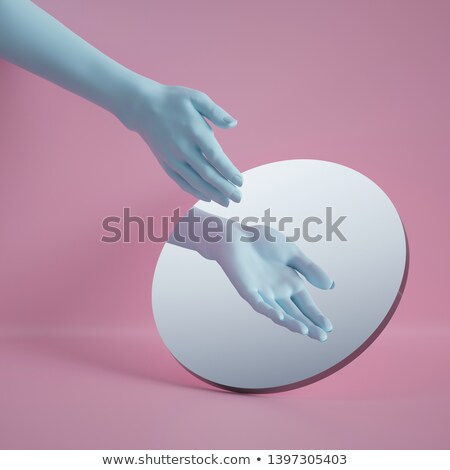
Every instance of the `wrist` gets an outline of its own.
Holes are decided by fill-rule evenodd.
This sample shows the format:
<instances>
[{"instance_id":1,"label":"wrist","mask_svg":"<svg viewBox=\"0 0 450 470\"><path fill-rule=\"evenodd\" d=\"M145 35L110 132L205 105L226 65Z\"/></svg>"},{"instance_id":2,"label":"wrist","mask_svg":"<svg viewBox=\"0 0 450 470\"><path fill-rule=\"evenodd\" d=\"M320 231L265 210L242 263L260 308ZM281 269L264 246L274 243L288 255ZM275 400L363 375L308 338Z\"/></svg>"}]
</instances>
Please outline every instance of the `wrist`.
<instances>
[{"instance_id":1,"label":"wrist","mask_svg":"<svg viewBox=\"0 0 450 470\"><path fill-rule=\"evenodd\" d=\"M244 232L240 223L234 220L216 216L210 216L209 220L203 221L203 226L202 241L198 245L197 251L204 257L215 261L222 265L231 254L230 250L232 250L240 240Z\"/></svg>"},{"instance_id":2,"label":"wrist","mask_svg":"<svg viewBox=\"0 0 450 470\"><path fill-rule=\"evenodd\" d=\"M177 222L176 226L168 239L169 243L183 247L197 252L206 259L214 260L221 263L230 252L229 250L242 235L242 228L240 224L232 219L228 219L209 213L198 208L194 207L182 218Z\"/></svg>"},{"instance_id":3,"label":"wrist","mask_svg":"<svg viewBox=\"0 0 450 470\"><path fill-rule=\"evenodd\" d=\"M144 105L147 111L152 108L152 104L155 104L158 96L159 96L164 85L146 77L131 71L128 69L119 82L117 88L116 99L112 110L113 114L130 130L137 131Z\"/></svg>"}]
</instances>

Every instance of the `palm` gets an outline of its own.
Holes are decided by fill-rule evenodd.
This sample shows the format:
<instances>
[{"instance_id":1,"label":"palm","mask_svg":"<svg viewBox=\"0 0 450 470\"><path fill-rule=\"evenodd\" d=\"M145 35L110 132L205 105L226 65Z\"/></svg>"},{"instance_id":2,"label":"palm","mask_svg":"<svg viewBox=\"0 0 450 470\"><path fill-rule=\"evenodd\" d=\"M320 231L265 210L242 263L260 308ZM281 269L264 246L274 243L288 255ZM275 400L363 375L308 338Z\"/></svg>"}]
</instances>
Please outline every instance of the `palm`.
<instances>
[{"instance_id":1,"label":"palm","mask_svg":"<svg viewBox=\"0 0 450 470\"><path fill-rule=\"evenodd\" d=\"M307 291L301 274L305 276L309 282L322 289L329 289L333 283L327 274L318 266L309 260L295 244L287 241L284 235L277 231L272 229L269 234L273 238L267 239L265 226L255 226L259 235L257 240L250 242L235 236L232 241L224 243L215 257L232 283L244 299L258 312L268 317L278 324L284 326L293 331L308 335L313 338L324 342L327 338L327 334L332 328L331 322L320 311ZM249 233L238 230L248 241Z\"/></svg>"}]
</instances>

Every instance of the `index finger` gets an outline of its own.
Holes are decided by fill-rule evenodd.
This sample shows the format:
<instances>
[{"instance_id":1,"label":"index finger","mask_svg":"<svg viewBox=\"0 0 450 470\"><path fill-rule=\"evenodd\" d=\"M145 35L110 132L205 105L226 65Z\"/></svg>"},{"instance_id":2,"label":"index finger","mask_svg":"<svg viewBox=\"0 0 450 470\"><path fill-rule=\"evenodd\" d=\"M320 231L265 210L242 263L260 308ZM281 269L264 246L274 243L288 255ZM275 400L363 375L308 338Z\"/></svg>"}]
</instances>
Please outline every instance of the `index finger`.
<instances>
[{"instance_id":1,"label":"index finger","mask_svg":"<svg viewBox=\"0 0 450 470\"><path fill-rule=\"evenodd\" d=\"M238 186L242 186L243 180L242 174L240 172L227 156L212 133L211 135L206 136L199 142L197 144L199 148L209 162L220 172L222 176Z\"/></svg>"}]
</instances>

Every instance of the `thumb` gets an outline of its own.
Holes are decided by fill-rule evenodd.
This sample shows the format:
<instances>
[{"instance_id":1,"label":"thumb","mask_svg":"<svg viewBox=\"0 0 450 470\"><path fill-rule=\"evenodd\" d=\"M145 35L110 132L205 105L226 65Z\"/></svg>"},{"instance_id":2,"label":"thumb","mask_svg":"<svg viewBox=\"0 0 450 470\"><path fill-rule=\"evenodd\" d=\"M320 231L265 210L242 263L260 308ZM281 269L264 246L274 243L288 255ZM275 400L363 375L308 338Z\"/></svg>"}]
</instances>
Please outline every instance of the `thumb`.
<instances>
[{"instance_id":1,"label":"thumb","mask_svg":"<svg viewBox=\"0 0 450 470\"><path fill-rule=\"evenodd\" d=\"M333 289L335 285L333 280L330 277L321 267L310 260L300 249L297 254L292 258L288 265L299 272L301 274L313 285L321 289Z\"/></svg>"},{"instance_id":2,"label":"thumb","mask_svg":"<svg viewBox=\"0 0 450 470\"><path fill-rule=\"evenodd\" d=\"M215 125L221 128L231 128L237 126L237 120L228 113L214 102L209 96L202 92L194 91L191 97L191 101L196 110L201 114L208 119Z\"/></svg>"}]
</instances>

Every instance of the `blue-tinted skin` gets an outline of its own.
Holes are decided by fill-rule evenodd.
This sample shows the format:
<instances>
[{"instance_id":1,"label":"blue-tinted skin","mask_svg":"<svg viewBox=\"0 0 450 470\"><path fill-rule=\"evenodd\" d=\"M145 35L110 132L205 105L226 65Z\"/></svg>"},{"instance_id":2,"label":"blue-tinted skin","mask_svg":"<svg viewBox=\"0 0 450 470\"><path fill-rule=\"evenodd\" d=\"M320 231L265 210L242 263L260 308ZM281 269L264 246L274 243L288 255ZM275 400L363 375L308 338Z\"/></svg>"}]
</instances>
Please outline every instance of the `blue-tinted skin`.
<instances>
[{"instance_id":1,"label":"blue-tinted skin","mask_svg":"<svg viewBox=\"0 0 450 470\"><path fill-rule=\"evenodd\" d=\"M249 232L239 223L230 224L232 231L231 236L224 237L227 225L227 220L222 218L222 227L215 232L214 241L201 234L204 220L212 215L197 208L193 208L190 215L197 217L199 230L195 230L195 237L190 236L188 224L179 223L176 236L173 232L169 239L169 243L196 251L206 258L217 262L221 267L240 295L258 312L266 316L279 325L285 327L294 332L300 333L322 342L326 341L332 329L331 321L321 312L306 289L304 278L314 286L326 290L334 288L334 282L324 270L308 258L295 243L287 241L285 236L277 230L270 229L270 238L265 235L264 225L255 226L251 236L254 241L249 242ZM259 237L253 237L256 229Z\"/></svg>"},{"instance_id":2,"label":"blue-tinted skin","mask_svg":"<svg viewBox=\"0 0 450 470\"><path fill-rule=\"evenodd\" d=\"M228 158L213 135L213 131L205 118L215 125L225 129L235 127L238 122L202 92L183 87L163 85L130 70L111 59L82 39L29 0L0 0L0 56L77 94L113 113L130 129L139 133L152 150L165 172L184 189L196 197L206 201L212 200L224 206L228 206L230 199L239 203L242 194L237 186L242 186L242 175Z\"/></svg>"},{"instance_id":3,"label":"blue-tinted skin","mask_svg":"<svg viewBox=\"0 0 450 470\"><path fill-rule=\"evenodd\" d=\"M32 72L98 105L114 114L125 126L141 135L151 149L166 173L186 191L205 201L213 201L228 207L230 199L238 203L241 199L242 175L228 158L215 138L206 118L214 125L226 129L236 126L237 121L202 92L183 87L164 85L131 71L97 50L29 0L0 0L0 57ZM242 297L256 310L281 325L324 342L332 324L319 310L305 289L300 273L313 284L324 289L329 289L333 282L318 266L310 262L294 244L289 245L278 231L274 243L263 238L254 243L212 244L205 242L192 246L187 243L182 246L196 249L204 256L218 262ZM234 230L242 230L238 224L234 224Z\"/></svg>"}]
</instances>

